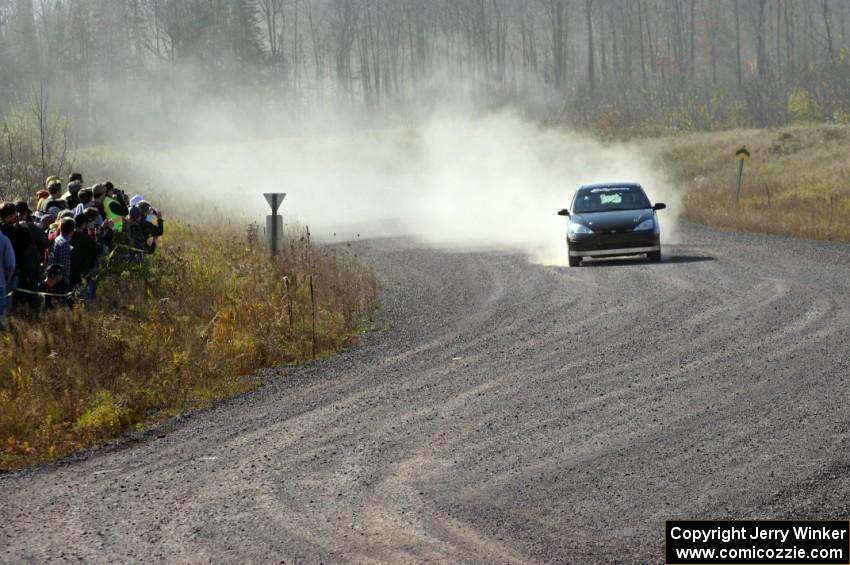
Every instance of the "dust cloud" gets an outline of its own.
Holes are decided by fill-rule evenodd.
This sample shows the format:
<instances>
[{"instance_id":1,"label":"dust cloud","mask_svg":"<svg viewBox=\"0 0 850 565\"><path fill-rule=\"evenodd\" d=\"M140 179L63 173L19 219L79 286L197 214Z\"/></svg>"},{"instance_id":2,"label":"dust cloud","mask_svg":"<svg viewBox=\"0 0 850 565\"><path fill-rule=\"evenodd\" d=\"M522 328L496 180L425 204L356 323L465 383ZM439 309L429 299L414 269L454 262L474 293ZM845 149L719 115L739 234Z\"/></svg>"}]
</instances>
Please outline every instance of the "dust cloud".
<instances>
[{"instance_id":1,"label":"dust cloud","mask_svg":"<svg viewBox=\"0 0 850 565\"><path fill-rule=\"evenodd\" d=\"M500 249L524 251L535 262L560 265L565 263L565 219L555 213L568 205L577 185L602 180L636 180L643 184L653 202L667 202L669 209L660 213L664 241L669 244L675 236L675 222L680 206L678 195L650 151L636 144L604 143L583 134L543 128L509 111L477 117L440 113L399 126L388 125L377 128L345 127L260 141L246 141L236 121L216 125L216 131L227 131L235 141L150 148L127 155L134 169L143 169L179 211L175 214L185 220L202 216L262 222L269 211L262 192L287 192L281 211L288 224L308 225L318 240L330 242L362 237L409 236L426 244L453 249Z\"/></svg>"}]
</instances>

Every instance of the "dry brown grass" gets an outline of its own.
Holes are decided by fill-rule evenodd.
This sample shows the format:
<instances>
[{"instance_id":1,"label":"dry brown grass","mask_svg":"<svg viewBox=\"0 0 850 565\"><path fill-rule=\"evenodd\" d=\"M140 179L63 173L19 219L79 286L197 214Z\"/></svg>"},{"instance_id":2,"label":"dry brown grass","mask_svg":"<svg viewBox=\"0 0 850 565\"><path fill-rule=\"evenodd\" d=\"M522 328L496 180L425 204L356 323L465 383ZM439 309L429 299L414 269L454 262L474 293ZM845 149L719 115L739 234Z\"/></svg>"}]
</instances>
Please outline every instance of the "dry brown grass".
<instances>
[{"instance_id":1,"label":"dry brown grass","mask_svg":"<svg viewBox=\"0 0 850 565\"><path fill-rule=\"evenodd\" d=\"M686 218L717 227L819 239L850 241L850 144L850 127L841 125L813 125L764 130L738 130L710 133L697 133L665 138L647 143L656 149L685 192L684 205ZM738 165L735 152L739 145L746 145L753 156L745 162L743 189L740 202L736 205L735 194Z\"/></svg>"},{"instance_id":2,"label":"dry brown grass","mask_svg":"<svg viewBox=\"0 0 850 565\"><path fill-rule=\"evenodd\" d=\"M378 291L375 274L355 260L311 244L305 235L290 236L278 261L273 263L257 245L257 230L241 233L194 229L170 223L157 253L139 264L117 264L100 280L99 295L92 308L53 311L38 319L12 318L0 344L0 468L13 468L59 457L120 434L123 430L243 391L257 385L251 375L264 366L287 364L335 352L350 344L376 311Z\"/></svg>"}]
</instances>

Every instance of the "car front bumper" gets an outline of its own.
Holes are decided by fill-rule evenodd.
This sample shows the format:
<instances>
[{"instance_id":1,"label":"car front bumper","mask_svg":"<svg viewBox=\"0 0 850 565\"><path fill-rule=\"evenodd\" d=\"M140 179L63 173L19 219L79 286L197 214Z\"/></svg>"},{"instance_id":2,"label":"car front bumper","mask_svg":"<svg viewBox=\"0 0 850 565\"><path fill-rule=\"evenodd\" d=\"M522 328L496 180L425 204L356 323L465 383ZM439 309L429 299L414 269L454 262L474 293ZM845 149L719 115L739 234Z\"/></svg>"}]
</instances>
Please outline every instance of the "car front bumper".
<instances>
[{"instance_id":1,"label":"car front bumper","mask_svg":"<svg viewBox=\"0 0 850 565\"><path fill-rule=\"evenodd\" d=\"M595 257L633 255L661 251L660 238L658 233L651 232L645 233L632 233L617 234L577 234L568 236L567 241L570 257Z\"/></svg>"}]
</instances>

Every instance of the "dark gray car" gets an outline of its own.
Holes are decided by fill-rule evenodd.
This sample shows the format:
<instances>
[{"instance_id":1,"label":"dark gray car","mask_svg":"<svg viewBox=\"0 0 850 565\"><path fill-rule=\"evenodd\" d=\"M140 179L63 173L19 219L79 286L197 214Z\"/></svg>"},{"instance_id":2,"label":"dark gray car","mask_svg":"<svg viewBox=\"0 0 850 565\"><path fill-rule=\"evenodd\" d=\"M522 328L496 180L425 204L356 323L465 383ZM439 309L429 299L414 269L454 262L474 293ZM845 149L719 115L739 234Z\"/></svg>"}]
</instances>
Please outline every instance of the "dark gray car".
<instances>
[{"instance_id":1,"label":"dark gray car","mask_svg":"<svg viewBox=\"0 0 850 565\"><path fill-rule=\"evenodd\" d=\"M569 266L579 266L585 257L605 257L646 254L650 261L659 262L661 257L660 227L656 212L667 207L662 202L652 205L640 184L635 182L610 182L581 185L576 192L570 208L561 210L558 214L569 218L567 233Z\"/></svg>"}]
</instances>

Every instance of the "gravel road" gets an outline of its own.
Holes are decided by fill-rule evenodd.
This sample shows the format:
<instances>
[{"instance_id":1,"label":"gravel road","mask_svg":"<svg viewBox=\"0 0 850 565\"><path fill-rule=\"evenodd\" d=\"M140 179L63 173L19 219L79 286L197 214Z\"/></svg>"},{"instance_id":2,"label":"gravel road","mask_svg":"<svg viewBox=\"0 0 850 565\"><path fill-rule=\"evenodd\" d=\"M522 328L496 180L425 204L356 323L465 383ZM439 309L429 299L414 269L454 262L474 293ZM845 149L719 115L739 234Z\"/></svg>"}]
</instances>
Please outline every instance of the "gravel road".
<instances>
[{"instance_id":1,"label":"gravel road","mask_svg":"<svg viewBox=\"0 0 850 565\"><path fill-rule=\"evenodd\" d=\"M173 423L164 430L79 460L0 476L0 561L10 563L77 560L88 562L505 563L661 563L665 518L850 518L850 246L720 232L686 224L679 245L668 247L663 264L616 260L574 269L530 265L517 253L444 253L401 240L363 241L357 251L376 265L387 288L384 326L347 353L297 368L251 393Z\"/></svg>"}]
</instances>

